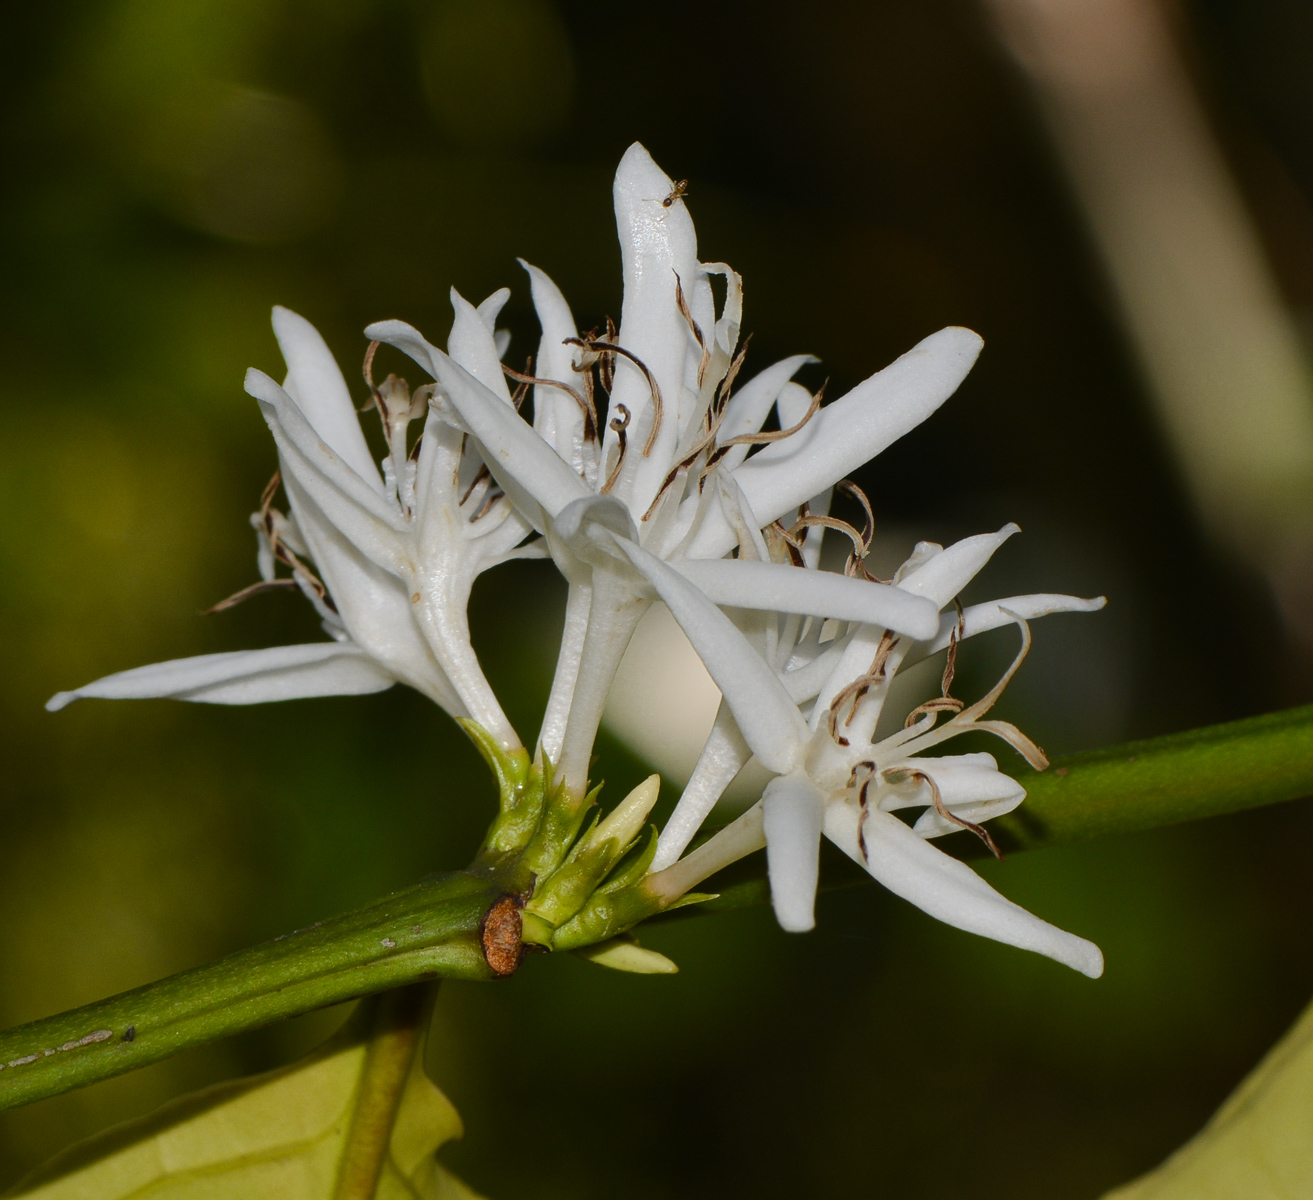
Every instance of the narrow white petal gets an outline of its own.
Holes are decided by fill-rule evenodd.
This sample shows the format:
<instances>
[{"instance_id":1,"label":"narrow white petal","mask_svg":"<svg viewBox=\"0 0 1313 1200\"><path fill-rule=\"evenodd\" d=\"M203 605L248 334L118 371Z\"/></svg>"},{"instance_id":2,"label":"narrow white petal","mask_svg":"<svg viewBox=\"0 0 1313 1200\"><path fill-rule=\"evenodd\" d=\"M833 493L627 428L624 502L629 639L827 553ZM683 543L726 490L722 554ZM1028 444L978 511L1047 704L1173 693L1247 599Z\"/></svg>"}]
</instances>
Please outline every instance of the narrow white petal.
<instances>
[{"instance_id":1,"label":"narrow white petal","mask_svg":"<svg viewBox=\"0 0 1313 1200\"><path fill-rule=\"evenodd\" d=\"M1085 598L1056 594L1032 594L1004 598L965 607L963 614L963 637L969 637L1015 623L1014 614L1028 620L1059 613L1076 612L1085 613L1099 611L1107 605L1106 597ZM958 625L958 618L955 610L941 614L939 632L933 641L918 648L909 654L905 665L909 666L925 657L947 648Z\"/></svg>"},{"instance_id":2,"label":"narrow white petal","mask_svg":"<svg viewBox=\"0 0 1313 1200\"><path fill-rule=\"evenodd\" d=\"M671 465L679 434L677 417L687 358L697 349L676 301L677 275L689 300L699 272L693 223L683 200L676 200L667 208L663 204L674 184L639 143L630 146L618 167L612 194L621 249L624 286L618 344L641 360L659 383L666 412L651 456L641 455L652 427L653 409L649 384L635 364L618 357L611 405L624 404L633 416L629 429L628 494L631 510L640 515L647 510ZM604 463L617 436L608 429L604 449Z\"/></svg>"},{"instance_id":3,"label":"narrow white petal","mask_svg":"<svg viewBox=\"0 0 1313 1200\"><path fill-rule=\"evenodd\" d=\"M1025 789L1018 781L1000 771L993 756L985 752L962 755L904 759L890 765L887 769L923 772L933 778L943 805L957 817L978 824L1014 810L1025 799ZM910 779L905 783L882 791L879 806L884 811L915 807L926 808L912 828L922 837L936 837L960 831L961 826L945 819L933 808L933 797L928 783L920 779Z\"/></svg>"},{"instance_id":4,"label":"narrow white petal","mask_svg":"<svg viewBox=\"0 0 1313 1200\"><path fill-rule=\"evenodd\" d=\"M717 438L722 443L734 437L759 432L784 386L803 365L820 361L810 355L800 354L784 359L761 371L740 387L732 396ZM729 448L722 462L727 470L732 470L742 462L751 447L745 444Z\"/></svg>"},{"instance_id":5,"label":"narrow white petal","mask_svg":"<svg viewBox=\"0 0 1313 1200\"><path fill-rule=\"evenodd\" d=\"M448 338L448 353L451 359L506 403L510 403L511 398L495 343L494 332L489 322L484 319L482 306L477 310L452 287L450 297L455 316L452 328ZM502 303L509 294L509 289L503 289L483 303L487 305L500 299ZM492 319L502 306L496 303Z\"/></svg>"},{"instance_id":6,"label":"narrow white petal","mask_svg":"<svg viewBox=\"0 0 1313 1200\"><path fill-rule=\"evenodd\" d=\"M740 631L711 601L683 576L630 541L618 539L618 545L654 587L688 637L727 702L747 744L768 769L783 774L794 768L810 734L797 708L773 672Z\"/></svg>"},{"instance_id":7,"label":"narrow white petal","mask_svg":"<svg viewBox=\"0 0 1313 1200\"><path fill-rule=\"evenodd\" d=\"M973 365L983 343L976 333L952 326L930 336L889 366L822 410L795 436L767 447L734 471L757 516L766 524L797 508L801 503L850 474L927 418L955 391ZM719 557L734 544L726 530L709 520L688 550L690 557Z\"/></svg>"},{"instance_id":8,"label":"narrow white petal","mask_svg":"<svg viewBox=\"0 0 1313 1200\"><path fill-rule=\"evenodd\" d=\"M583 482L512 408L402 321L385 321L369 326L366 335L393 345L412 356L440 382L457 413L484 448L484 457L494 477L525 515L533 519L532 507L539 504L548 517L554 516L572 500L591 494Z\"/></svg>"},{"instance_id":9,"label":"narrow white petal","mask_svg":"<svg viewBox=\"0 0 1313 1200\"><path fill-rule=\"evenodd\" d=\"M883 885L946 924L1002 942L1045 955L1095 979L1103 973L1103 956L1096 945L1045 922L1002 896L965 864L945 854L911 830L895 816L872 809L865 819L867 870Z\"/></svg>"},{"instance_id":10,"label":"narrow white petal","mask_svg":"<svg viewBox=\"0 0 1313 1200\"><path fill-rule=\"evenodd\" d=\"M764 790L762 805L772 903L779 924L788 932L806 932L814 927L814 909L819 869L819 852L824 810L824 796L804 774L795 774L772 779Z\"/></svg>"},{"instance_id":11,"label":"narrow white petal","mask_svg":"<svg viewBox=\"0 0 1313 1200\"><path fill-rule=\"evenodd\" d=\"M826 647L810 661L791 668L780 675L781 681L796 703L801 704L817 696L846 651L849 641L839 638Z\"/></svg>"},{"instance_id":12,"label":"narrow white petal","mask_svg":"<svg viewBox=\"0 0 1313 1200\"><path fill-rule=\"evenodd\" d=\"M309 321L288 309L278 306L273 309L272 324L288 369L287 389L319 436L354 472L379 494L384 492L383 481L370 453L343 375L323 338Z\"/></svg>"},{"instance_id":13,"label":"narrow white petal","mask_svg":"<svg viewBox=\"0 0 1313 1200\"><path fill-rule=\"evenodd\" d=\"M846 577L834 572L813 571L784 564L739 560L680 560L677 569L720 606L772 610L881 625L913 638L929 638L936 634L940 623L937 605L891 585Z\"/></svg>"},{"instance_id":14,"label":"narrow white petal","mask_svg":"<svg viewBox=\"0 0 1313 1200\"><path fill-rule=\"evenodd\" d=\"M734 721L731 710L722 698L714 724L687 784L675 808L660 834L656 853L650 868L653 872L661 870L677 861L727 788L751 757L752 753Z\"/></svg>"},{"instance_id":15,"label":"narrow white petal","mask_svg":"<svg viewBox=\"0 0 1313 1200\"><path fill-rule=\"evenodd\" d=\"M575 322L567 302L559 289L546 273L523 260L518 260L530 276L532 298L542 331L533 373L537 378L558 380L581 392L583 388L582 374L572 369L576 348L566 344L566 340L577 336ZM582 443L585 427L585 416L579 404L567 391L542 385L535 385L533 399L533 427L575 471L583 470Z\"/></svg>"},{"instance_id":16,"label":"narrow white petal","mask_svg":"<svg viewBox=\"0 0 1313 1200\"><path fill-rule=\"evenodd\" d=\"M931 599L939 609L950 603L988 562L998 548L1012 536L1020 531L1019 526L1010 523L995 533L976 535L961 540L928 558L924 563L901 577L897 586L914 594Z\"/></svg>"},{"instance_id":17,"label":"narrow white petal","mask_svg":"<svg viewBox=\"0 0 1313 1200\"><path fill-rule=\"evenodd\" d=\"M512 293L509 288L503 287L493 293L477 306L477 313L484 322L489 332L496 336L496 321Z\"/></svg>"},{"instance_id":18,"label":"narrow white petal","mask_svg":"<svg viewBox=\"0 0 1313 1200\"><path fill-rule=\"evenodd\" d=\"M160 698L238 705L320 696L364 694L388 689L397 679L374 662L361 648L349 643L329 642L202 655L140 667L111 675L74 690L57 693L45 706L52 713L81 698L127 699Z\"/></svg>"},{"instance_id":19,"label":"narrow white petal","mask_svg":"<svg viewBox=\"0 0 1313 1200\"><path fill-rule=\"evenodd\" d=\"M917 771L930 775L934 780L944 804L951 809L957 805L1002 799L1022 801L1026 792L1019 782L999 770L995 759L988 753L978 752L968 754L937 757L914 757L900 760L887 766L886 771ZM910 781L906 784L895 787L888 800L882 799L880 807L887 811L905 807L930 806L933 801L929 785L923 780Z\"/></svg>"},{"instance_id":20,"label":"narrow white petal","mask_svg":"<svg viewBox=\"0 0 1313 1200\"><path fill-rule=\"evenodd\" d=\"M287 478L296 478L324 515L370 559L394 573L404 572L406 559L403 543L407 528L401 513L373 491L322 442L297 405L271 378L256 370L248 370L244 387L258 402L280 452L280 464Z\"/></svg>"}]
</instances>

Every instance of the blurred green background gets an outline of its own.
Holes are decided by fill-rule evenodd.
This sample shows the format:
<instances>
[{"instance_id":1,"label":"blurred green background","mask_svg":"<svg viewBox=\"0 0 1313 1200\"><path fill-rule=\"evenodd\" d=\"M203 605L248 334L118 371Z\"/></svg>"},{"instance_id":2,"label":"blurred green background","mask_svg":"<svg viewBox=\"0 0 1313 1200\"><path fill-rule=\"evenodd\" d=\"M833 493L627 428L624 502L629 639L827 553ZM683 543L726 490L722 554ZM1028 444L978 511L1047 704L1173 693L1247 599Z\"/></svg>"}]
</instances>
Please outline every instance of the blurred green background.
<instances>
[{"instance_id":1,"label":"blurred green background","mask_svg":"<svg viewBox=\"0 0 1313 1200\"><path fill-rule=\"evenodd\" d=\"M1095 260L1026 89L972 3L707 3L603 7L543 0L54 0L4 6L3 130L0 511L3 796L0 811L0 1024L27 1021L210 959L466 861L491 812L492 788L473 751L442 714L412 692L241 709L87 702L50 717L44 699L107 672L170 657L317 637L307 605L281 592L207 619L198 612L256 578L249 514L276 462L262 419L240 385L246 366L282 370L267 312L283 302L316 322L353 379L367 321L400 315L442 341L452 283L473 301L510 283L511 360L537 345L519 254L553 274L585 328L620 310L620 284L608 186L618 156L637 138L688 188L702 253L744 273L752 368L799 350L821 355L835 396L945 323L977 328L988 349L959 395L863 476L885 531L943 541L1017 520L1025 530L990 567L983 590L1108 593L1104 615L1047 621L1003 711L1057 753L1282 707L1313 697L1308 656L1286 636L1264 583L1207 543L1156 428ZM985 871L1008 895L1101 944L1110 964L1102 982L941 926L873 887L824 896L815 934L790 938L763 911L671 925L646 939L682 965L675 978L618 977L572 958L534 959L507 985L445 987L430 1061L468 1124L446 1161L489 1197L1091 1197L1156 1163L1199 1125L1313 993L1308 927L1313 812L1306 803L1113 842L1019 857ZM1313 306L1313 19L1292 0L1206 0L1180 13L1222 138L1294 310ZM0 1186L75 1138L209 1081L289 1060L340 1017L323 1013L0 1117ZM490 674L522 736L531 739L549 676L562 595L546 565L512 565L482 577L472 610ZM614 801L645 767L604 738L600 768ZM1008 651L1001 642L975 658L976 685Z\"/></svg>"}]
</instances>

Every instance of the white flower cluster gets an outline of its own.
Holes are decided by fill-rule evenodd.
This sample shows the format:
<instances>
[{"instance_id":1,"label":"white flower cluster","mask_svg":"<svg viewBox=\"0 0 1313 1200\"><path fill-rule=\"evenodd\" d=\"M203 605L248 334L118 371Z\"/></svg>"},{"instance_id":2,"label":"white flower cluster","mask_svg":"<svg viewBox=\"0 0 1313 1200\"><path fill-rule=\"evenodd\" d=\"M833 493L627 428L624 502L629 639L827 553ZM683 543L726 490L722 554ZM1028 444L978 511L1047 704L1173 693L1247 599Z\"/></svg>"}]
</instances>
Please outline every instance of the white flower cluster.
<instances>
[{"instance_id":1,"label":"white flower cluster","mask_svg":"<svg viewBox=\"0 0 1313 1200\"><path fill-rule=\"evenodd\" d=\"M721 690L724 702L692 778L661 837L647 886L672 901L725 864L765 846L775 912L786 930L811 928L823 834L887 887L949 924L1048 955L1094 977L1103 969L1099 949L1012 904L930 839L967 829L993 846L982 822L1017 807L1026 793L988 754L927 755L939 743L969 729L996 733L1041 768L1044 755L1014 727L986 716L1029 647L1029 620L1052 612L1097 610L1104 602L1057 595L1016 596L962 609L955 599L1017 527L943 546L921 543L890 582L876 580L864 566L871 535L829 514L836 487L861 495L845 478L935 411L959 386L981 349L979 336L960 327L944 329L830 404L792 380L809 356L784 359L741 384L741 279L725 264L701 262L683 194L637 143L623 156L613 188L625 279L620 326L581 334L562 294L541 269L524 265L543 334L531 375L503 365L507 340L494 323L510 292L504 288L476 307L452 291L455 320L444 352L399 320L370 325L366 336L408 353L435 381L414 391L394 376L371 389L389 450L380 470L373 460L342 374L320 335L302 317L277 308L273 324L288 367L283 385L253 369L245 381L274 434L289 513L272 509L273 485L255 517L262 586L298 586L320 613L329 642L189 658L123 672L51 699L52 711L80 697L164 697L233 704L381 690L400 680L485 729L508 752L522 746L486 680L470 643L466 609L475 577L511 557L551 556L569 584L566 621L555 677L536 752L581 797L606 696L638 620L658 598L670 608ZM969 707L950 693L961 641L1010 623L1020 627L1023 651L996 688ZM916 708L898 732L877 740L876 729L896 671L947 649L942 695ZM753 756L775 775L758 804L691 853L684 852L725 789ZM827 529L853 541L844 571L822 570L820 550ZM893 814L904 807L923 810L913 825ZM718 309L711 279L720 276L726 297ZM532 424L520 411L532 388ZM762 432L774 411L779 430Z\"/></svg>"}]
</instances>

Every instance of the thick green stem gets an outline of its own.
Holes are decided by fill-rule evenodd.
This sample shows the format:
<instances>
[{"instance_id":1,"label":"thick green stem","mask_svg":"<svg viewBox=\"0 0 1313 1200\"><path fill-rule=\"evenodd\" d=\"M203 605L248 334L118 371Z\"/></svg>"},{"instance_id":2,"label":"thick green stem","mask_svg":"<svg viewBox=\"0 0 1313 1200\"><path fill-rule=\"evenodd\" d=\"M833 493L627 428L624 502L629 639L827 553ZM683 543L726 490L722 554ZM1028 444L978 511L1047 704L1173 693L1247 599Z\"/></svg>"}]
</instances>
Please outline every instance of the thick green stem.
<instances>
[{"instance_id":1,"label":"thick green stem","mask_svg":"<svg viewBox=\"0 0 1313 1200\"><path fill-rule=\"evenodd\" d=\"M368 1011L360 1015L367 1028L366 1058L354 1103L352 1115L333 1200L374 1200L389 1150L396 1116L417 1053L422 1049L437 995L437 982L396 989L365 1001Z\"/></svg>"},{"instance_id":2,"label":"thick green stem","mask_svg":"<svg viewBox=\"0 0 1313 1200\"><path fill-rule=\"evenodd\" d=\"M143 1066L193 1047L322 1007L423 980L439 978L489 979L495 977L482 948L483 921L503 890L496 879L458 872L421 883L358 911L340 916L200 967L92 1004L0 1033L0 1109L17 1106Z\"/></svg>"},{"instance_id":3,"label":"thick green stem","mask_svg":"<svg viewBox=\"0 0 1313 1200\"><path fill-rule=\"evenodd\" d=\"M0 1034L0 1109L16 1106L142 1066L191 1047L332 1004L430 978L488 979L515 971L521 956L520 866L511 861L503 874L473 871L439 877L357 911L202 967L70 1012ZM1038 848L1227 813L1313 794L1313 706L1057 760L1048 772L1022 776L1029 798L1017 812L990 824L997 841L1008 851ZM566 944L577 949L606 940L648 914L640 885L592 899ZM719 898L678 912L692 916L764 903L770 898L759 855L712 878ZM943 848L968 858L982 852L975 839L962 834L943 839ZM844 859L827 885L868 878Z\"/></svg>"}]
</instances>

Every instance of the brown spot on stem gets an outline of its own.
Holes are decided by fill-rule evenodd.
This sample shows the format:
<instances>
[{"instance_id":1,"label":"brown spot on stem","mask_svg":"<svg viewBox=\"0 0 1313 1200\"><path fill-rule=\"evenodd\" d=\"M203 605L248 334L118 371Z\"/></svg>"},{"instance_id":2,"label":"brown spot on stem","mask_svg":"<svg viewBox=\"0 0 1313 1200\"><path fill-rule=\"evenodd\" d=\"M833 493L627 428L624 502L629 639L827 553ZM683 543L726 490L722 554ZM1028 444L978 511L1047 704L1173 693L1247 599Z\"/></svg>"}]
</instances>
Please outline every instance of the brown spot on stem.
<instances>
[{"instance_id":1,"label":"brown spot on stem","mask_svg":"<svg viewBox=\"0 0 1313 1200\"><path fill-rule=\"evenodd\" d=\"M521 940L522 922L520 911L524 900L519 896L507 894L500 897L485 914L480 929L481 943L484 956L495 976L502 977L509 976L518 969L524 953L524 947Z\"/></svg>"}]
</instances>

